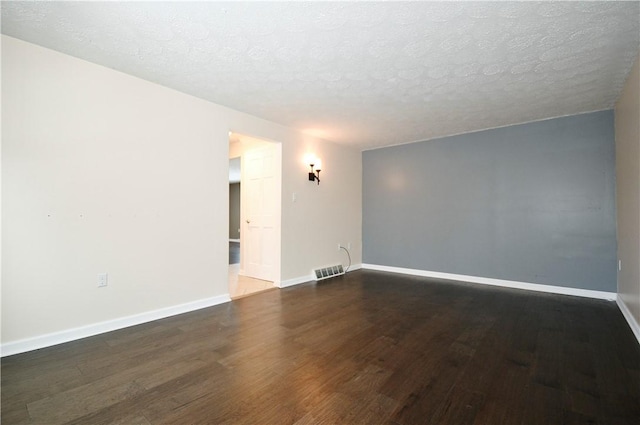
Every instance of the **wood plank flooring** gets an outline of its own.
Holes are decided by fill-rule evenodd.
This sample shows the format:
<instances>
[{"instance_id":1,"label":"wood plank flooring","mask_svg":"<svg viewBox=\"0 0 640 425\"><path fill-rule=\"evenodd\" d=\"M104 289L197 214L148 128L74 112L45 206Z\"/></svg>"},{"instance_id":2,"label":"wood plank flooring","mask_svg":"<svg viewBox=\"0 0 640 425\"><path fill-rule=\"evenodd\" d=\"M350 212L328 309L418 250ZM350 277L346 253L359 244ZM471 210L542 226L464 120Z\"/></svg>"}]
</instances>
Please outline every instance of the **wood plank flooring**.
<instances>
[{"instance_id":1,"label":"wood plank flooring","mask_svg":"<svg viewBox=\"0 0 640 425\"><path fill-rule=\"evenodd\" d=\"M447 282L371 271L356 271L335 279L264 293L206 309L49 348L2 359L2 424L372 424L400 425L423 424L546 424L640 424L640 347L614 302Z\"/></svg>"}]
</instances>

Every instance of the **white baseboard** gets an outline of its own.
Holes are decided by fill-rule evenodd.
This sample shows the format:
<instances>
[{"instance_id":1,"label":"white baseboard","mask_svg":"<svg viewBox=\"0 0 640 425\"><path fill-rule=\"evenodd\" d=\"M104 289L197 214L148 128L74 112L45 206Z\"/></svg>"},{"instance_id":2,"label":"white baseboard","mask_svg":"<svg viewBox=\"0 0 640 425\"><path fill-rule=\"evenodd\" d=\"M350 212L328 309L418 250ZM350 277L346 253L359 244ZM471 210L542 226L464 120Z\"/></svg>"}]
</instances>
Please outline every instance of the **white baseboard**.
<instances>
[{"instance_id":1,"label":"white baseboard","mask_svg":"<svg viewBox=\"0 0 640 425\"><path fill-rule=\"evenodd\" d=\"M230 301L229 293L218 296L169 307L107 321L30 338L3 344L0 348L0 357L12 355L43 348L92 336L140 324L221 304Z\"/></svg>"},{"instance_id":2,"label":"white baseboard","mask_svg":"<svg viewBox=\"0 0 640 425\"><path fill-rule=\"evenodd\" d=\"M316 282L315 278L313 274L311 274L306 276L302 276L282 281L277 285L279 288L283 288L293 286L304 283L311 282ZM362 268L362 264L357 264L351 266L347 272L351 272Z\"/></svg>"},{"instance_id":3,"label":"white baseboard","mask_svg":"<svg viewBox=\"0 0 640 425\"><path fill-rule=\"evenodd\" d=\"M229 242L235 242L240 243L240 239L229 239Z\"/></svg>"},{"instance_id":4,"label":"white baseboard","mask_svg":"<svg viewBox=\"0 0 640 425\"><path fill-rule=\"evenodd\" d=\"M619 296L617 299L617 304L622 313L639 343L640 343L640 326L629 310L627 306Z\"/></svg>"},{"instance_id":5,"label":"white baseboard","mask_svg":"<svg viewBox=\"0 0 640 425\"><path fill-rule=\"evenodd\" d=\"M355 264L350 266L347 273L354 271L359 270L363 268L363 264Z\"/></svg>"},{"instance_id":6,"label":"white baseboard","mask_svg":"<svg viewBox=\"0 0 640 425\"><path fill-rule=\"evenodd\" d=\"M284 288L304 283L311 282L315 279L310 275L306 275L308 276L302 276L295 278L285 280L280 282L278 285L279 288Z\"/></svg>"},{"instance_id":7,"label":"white baseboard","mask_svg":"<svg viewBox=\"0 0 640 425\"><path fill-rule=\"evenodd\" d=\"M463 275L446 273L404 268L367 264L362 264L362 268L371 270L375 270L441 279L458 281L505 287L519 289L558 294L609 300L613 301L617 299L617 294L612 292L599 291L557 286L532 283Z\"/></svg>"}]
</instances>

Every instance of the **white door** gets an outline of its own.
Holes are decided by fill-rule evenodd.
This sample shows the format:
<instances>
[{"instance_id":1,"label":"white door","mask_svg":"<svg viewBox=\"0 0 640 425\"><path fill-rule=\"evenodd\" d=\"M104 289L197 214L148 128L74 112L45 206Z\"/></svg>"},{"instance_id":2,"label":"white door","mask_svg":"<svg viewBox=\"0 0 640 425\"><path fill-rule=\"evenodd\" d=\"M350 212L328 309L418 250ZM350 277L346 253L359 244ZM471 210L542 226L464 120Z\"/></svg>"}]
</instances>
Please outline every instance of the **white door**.
<instances>
[{"instance_id":1,"label":"white door","mask_svg":"<svg viewBox=\"0 0 640 425\"><path fill-rule=\"evenodd\" d=\"M279 215L280 205L278 169L279 161L277 145L269 144L264 147L250 150L243 155L242 174L243 231L241 231L243 252L242 254L244 273L248 277L271 281L275 281L276 263L279 259Z\"/></svg>"}]
</instances>

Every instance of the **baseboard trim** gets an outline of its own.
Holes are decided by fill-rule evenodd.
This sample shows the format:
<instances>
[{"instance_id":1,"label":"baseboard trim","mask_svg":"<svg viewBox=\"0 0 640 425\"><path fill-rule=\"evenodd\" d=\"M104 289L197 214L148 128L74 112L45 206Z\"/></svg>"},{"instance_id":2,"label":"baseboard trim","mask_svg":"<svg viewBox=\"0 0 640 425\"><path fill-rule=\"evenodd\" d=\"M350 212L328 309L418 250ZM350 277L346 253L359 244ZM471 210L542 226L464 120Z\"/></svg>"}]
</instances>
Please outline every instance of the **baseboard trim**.
<instances>
[{"instance_id":1,"label":"baseboard trim","mask_svg":"<svg viewBox=\"0 0 640 425\"><path fill-rule=\"evenodd\" d=\"M363 268L363 264L353 264L355 265L351 265L348 270L347 273L349 273L353 271L359 270Z\"/></svg>"},{"instance_id":2,"label":"baseboard trim","mask_svg":"<svg viewBox=\"0 0 640 425\"><path fill-rule=\"evenodd\" d=\"M450 280L504 287L542 292L583 297L601 299L613 301L617 300L617 294L610 292L590 290L558 286L540 284L498 279L464 275L446 273L422 270L394 267L362 263L364 269L381 271L441 279Z\"/></svg>"},{"instance_id":3,"label":"baseboard trim","mask_svg":"<svg viewBox=\"0 0 640 425\"><path fill-rule=\"evenodd\" d=\"M277 286L280 288L284 288L310 282L316 282L315 278L312 273L308 275L285 280L280 282ZM348 271L348 273L362 268L362 264L357 264L351 266Z\"/></svg>"},{"instance_id":4,"label":"baseboard trim","mask_svg":"<svg viewBox=\"0 0 640 425\"><path fill-rule=\"evenodd\" d=\"M630 327L638 342L640 345L640 326L636 320L631 313L626 304L619 296L616 301L619 308Z\"/></svg>"},{"instance_id":5,"label":"baseboard trim","mask_svg":"<svg viewBox=\"0 0 640 425\"><path fill-rule=\"evenodd\" d=\"M240 239L229 239L229 242L235 242L240 243Z\"/></svg>"},{"instance_id":6,"label":"baseboard trim","mask_svg":"<svg viewBox=\"0 0 640 425\"><path fill-rule=\"evenodd\" d=\"M306 275L308 276L302 276L295 278L285 280L280 282L278 286L280 287L278 288L284 288L304 283L311 282L315 279L310 275Z\"/></svg>"},{"instance_id":7,"label":"baseboard trim","mask_svg":"<svg viewBox=\"0 0 640 425\"><path fill-rule=\"evenodd\" d=\"M80 327L52 333L26 339L5 343L0 346L0 357L8 356L52 346L108 332L157 320L172 316L189 312L213 306L231 301L229 294L224 294L218 296L160 309Z\"/></svg>"}]
</instances>

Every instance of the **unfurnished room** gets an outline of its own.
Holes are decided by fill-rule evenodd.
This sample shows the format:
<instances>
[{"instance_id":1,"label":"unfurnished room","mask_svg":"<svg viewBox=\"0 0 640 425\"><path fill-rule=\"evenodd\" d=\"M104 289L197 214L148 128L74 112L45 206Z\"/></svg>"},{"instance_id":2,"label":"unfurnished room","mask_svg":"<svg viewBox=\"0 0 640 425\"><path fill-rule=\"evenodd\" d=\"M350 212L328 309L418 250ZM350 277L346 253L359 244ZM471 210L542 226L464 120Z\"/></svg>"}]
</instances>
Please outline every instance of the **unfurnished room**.
<instances>
[{"instance_id":1,"label":"unfurnished room","mask_svg":"<svg viewBox=\"0 0 640 425\"><path fill-rule=\"evenodd\" d=\"M296 424L475 425L640 424L640 1L441 2L423 1L159 2L1 1L1 253L0 416L3 424L155 424Z\"/></svg>"}]
</instances>

